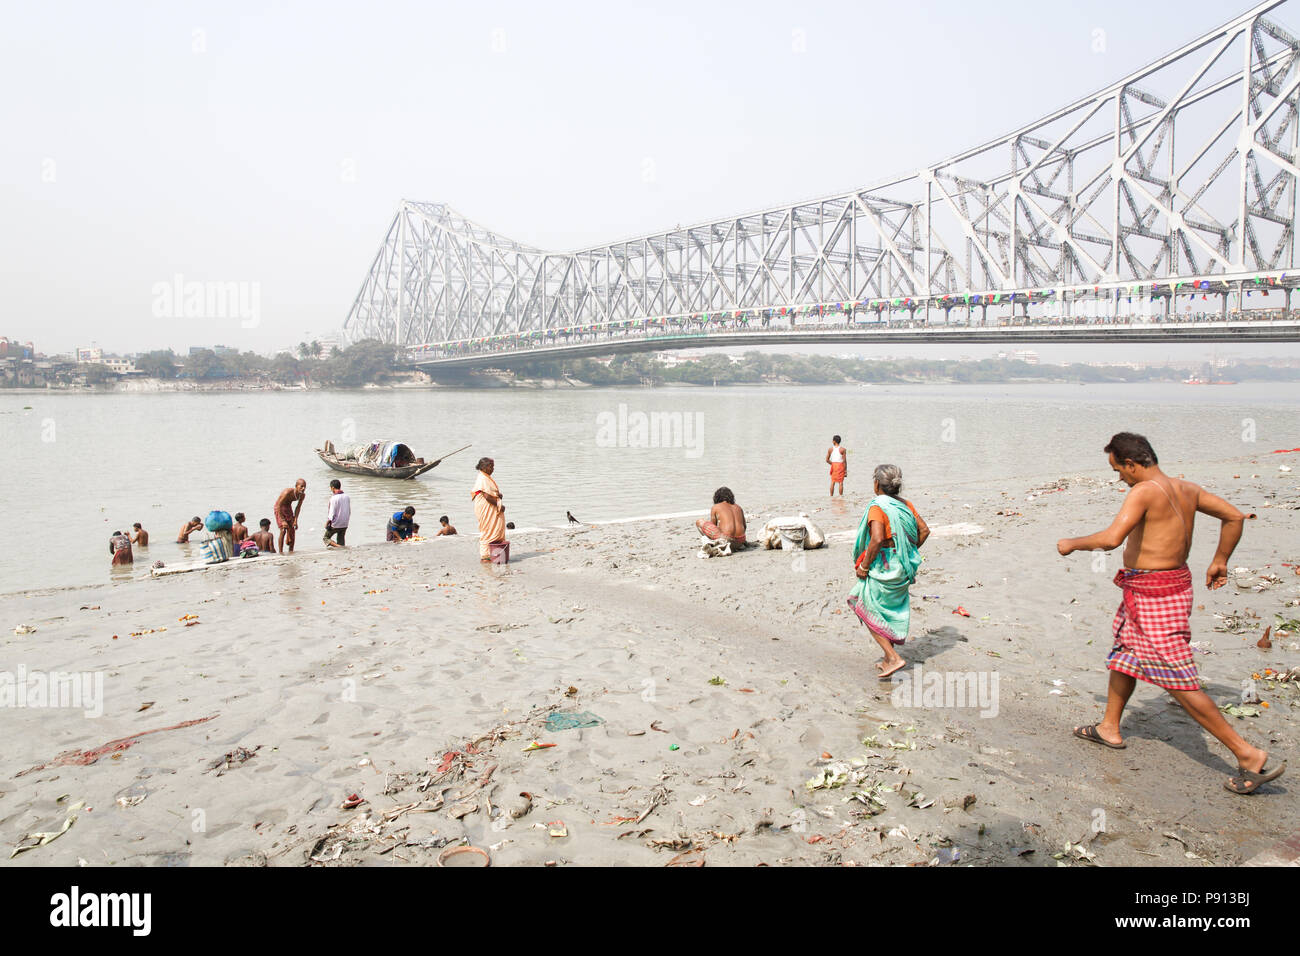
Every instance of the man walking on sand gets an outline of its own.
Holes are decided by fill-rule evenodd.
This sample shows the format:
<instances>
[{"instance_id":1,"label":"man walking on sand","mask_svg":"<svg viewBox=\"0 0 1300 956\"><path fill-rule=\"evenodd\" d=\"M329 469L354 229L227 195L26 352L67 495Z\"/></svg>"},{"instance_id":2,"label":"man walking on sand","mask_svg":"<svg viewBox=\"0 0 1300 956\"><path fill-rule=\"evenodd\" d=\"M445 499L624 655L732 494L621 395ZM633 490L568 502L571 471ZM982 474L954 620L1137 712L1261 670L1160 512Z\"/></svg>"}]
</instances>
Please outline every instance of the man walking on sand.
<instances>
[{"instance_id":1,"label":"man walking on sand","mask_svg":"<svg viewBox=\"0 0 1300 956\"><path fill-rule=\"evenodd\" d=\"M296 482L294 487L284 489L275 500L273 513L279 530L278 552L284 554L286 542L288 553L293 553L299 516L305 499L306 481L300 478Z\"/></svg>"},{"instance_id":2,"label":"man walking on sand","mask_svg":"<svg viewBox=\"0 0 1300 956\"><path fill-rule=\"evenodd\" d=\"M1131 489L1110 528L1086 537L1061 539L1056 546L1062 556L1082 550L1112 550L1125 542L1124 569L1116 573L1115 582L1124 594L1112 626L1114 644L1106 663L1110 671L1108 699L1104 716L1098 724L1074 728L1074 735L1116 750L1127 747L1120 733L1120 719L1138 678L1165 689L1201 725L1229 749L1237 759L1240 772L1224 784L1231 792L1247 795L1283 774L1286 763L1267 769L1268 753L1243 741L1201 687L1192 654L1189 619L1193 601L1192 580L1187 561L1197 511L1221 520L1219 545L1206 573L1206 587L1215 590L1227 582L1227 562L1242 535L1244 516L1237 508L1189 481L1170 478L1160 470L1156 454L1144 436L1122 431L1105 447L1111 467Z\"/></svg>"}]
</instances>

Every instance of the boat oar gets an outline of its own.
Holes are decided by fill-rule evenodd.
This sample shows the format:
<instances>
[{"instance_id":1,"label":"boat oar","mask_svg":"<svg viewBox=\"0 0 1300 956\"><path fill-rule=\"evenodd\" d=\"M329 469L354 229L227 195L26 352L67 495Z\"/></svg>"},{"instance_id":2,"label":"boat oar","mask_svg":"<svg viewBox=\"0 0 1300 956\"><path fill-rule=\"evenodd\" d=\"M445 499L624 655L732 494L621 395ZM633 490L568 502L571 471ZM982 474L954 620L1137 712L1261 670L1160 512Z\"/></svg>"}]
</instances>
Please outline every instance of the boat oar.
<instances>
[{"instance_id":1,"label":"boat oar","mask_svg":"<svg viewBox=\"0 0 1300 956\"><path fill-rule=\"evenodd\" d=\"M430 468L435 467L441 463L446 458L450 457L455 454L472 447L472 445L467 445L446 454L433 462L429 466Z\"/></svg>"}]
</instances>

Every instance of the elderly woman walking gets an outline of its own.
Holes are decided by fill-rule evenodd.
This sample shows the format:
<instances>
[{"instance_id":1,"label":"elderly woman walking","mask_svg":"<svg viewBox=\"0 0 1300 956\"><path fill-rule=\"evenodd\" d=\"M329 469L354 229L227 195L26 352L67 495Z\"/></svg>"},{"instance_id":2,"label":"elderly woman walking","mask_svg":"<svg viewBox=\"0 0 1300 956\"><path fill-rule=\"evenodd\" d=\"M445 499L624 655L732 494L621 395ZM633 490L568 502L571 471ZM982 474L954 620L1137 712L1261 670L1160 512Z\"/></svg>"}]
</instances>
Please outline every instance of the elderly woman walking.
<instances>
[{"instance_id":1,"label":"elderly woman walking","mask_svg":"<svg viewBox=\"0 0 1300 956\"><path fill-rule=\"evenodd\" d=\"M477 465L477 478L472 497L480 534L480 561L487 562L491 561L490 544L505 540L506 523L504 517L504 507L501 503L502 495L496 481L491 477L494 470L494 460L487 457L480 459Z\"/></svg>"},{"instance_id":2,"label":"elderly woman walking","mask_svg":"<svg viewBox=\"0 0 1300 956\"><path fill-rule=\"evenodd\" d=\"M876 665L883 681L907 664L894 648L905 643L910 625L910 589L922 559L917 551L929 536L929 528L910 502L901 498L902 476L898 465L882 464L875 469L873 478L875 495L861 520L854 548L855 570L859 580L847 601L883 650L885 658Z\"/></svg>"}]
</instances>

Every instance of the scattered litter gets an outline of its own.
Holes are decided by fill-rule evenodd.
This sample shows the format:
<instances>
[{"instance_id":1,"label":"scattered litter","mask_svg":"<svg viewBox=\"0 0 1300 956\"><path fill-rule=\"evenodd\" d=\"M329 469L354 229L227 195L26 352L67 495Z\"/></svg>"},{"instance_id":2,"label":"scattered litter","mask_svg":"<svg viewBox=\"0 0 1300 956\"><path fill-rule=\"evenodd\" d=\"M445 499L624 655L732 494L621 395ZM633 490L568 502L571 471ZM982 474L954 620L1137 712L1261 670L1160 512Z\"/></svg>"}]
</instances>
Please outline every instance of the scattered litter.
<instances>
[{"instance_id":1,"label":"scattered litter","mask_svg":"<svg viewBox=\"0 0 1300 956\"><path fill-rule=\"evenodd\" d=\"M959 615L967 618L971 617L971 613L961 606L959 606L951 612L954 614Z\"/></svg>"},{"instance_id":2,"label":"scattered litter","mask_svg":"<svg viewBox=\"0 0 1300 956\"><path fill-rule=\"evenodd\" d=\"M219 715L214 714L207 717L186 721L166 727L156 728L110 741L94 749L83 751L71 750L63 752L50 761L40 764L19 772L15 776L21 776L50 767L75 765L86 766L93 764L106 754L124 751L134 744L139 738L151 734L185 728L209 721Z\"/></svg>"},{"instance_id":3,"label":"scattered litter","mask_svg":"<svg viewBox=\"0 0 1300 956\"><path fill-rule=\"evenodd\" d=\"M77 820L77 811L85 807L84 799L70 806L62 827L58 831L35 832L23 837L11 852L10 859L25 851L46 845L66 833ZM30 840L35 842L25 843Z\"/></svg>"},{"instance_id":4,"label":"scattered litter","mask_svg":"<svg viewBox=\"0 0 1300 956\"><path fill-rule=\"evenodd\" d=\"M555 732L573 729L580 729L598 726L604 723L603 719L590 712L585 711L581 712L553 712L547 716L544 726L548 732Z\"/></svg>"},{"instance_id":5,"label":"scattered litter","mask_svg":"<svg viewBox=\"0 0 1300 956\"><path fill-rule=\"evenodd\" d=\"M369 802L357 793L352 793L344 799L340 806L341 809L353 809L363 804Z\"/></svg>"},{"instance_id":6,"label":"scattered litter","mask_svg":"<svg viewBox=\"0 0 1300 956\"><path fill-rule=\"evenodd\" d=\"M554 838L560 838L568 836L567 828L563 821L557 820L546 824L549 835Z\"/></svg>"},{"instance_id":7,"label":"scattered litter","mask_svg":"<svg viewBox=\"0 0 1300 956\"><path fill-rule=\"evenodd\" d=\"M34 633L38 630L36 626L23 624L15 627L13 633L16 635L24 635Z\"/></svg>"},{"instance_id":8,"label":"scattered litter","mask_svg":"<svg viewBox=\"0 0 1300 956\"><path fill-rule=\"evenodd\" d=\"M238 747L211 762L203 772L215 771L216 776L222 776L227 770L240 765L254 756L257 751L261 749L261 744L250 750L243 747Z\"/></svg>"},{"instance_id":9,"label":"scattered litter","mask_svg":"<svg viewBox=\"0 0 1300 956\"><path fill-rule=\"evenodd\" d=\"M1255 717L1259 716L1261 712L1259 708L1253 706L1247 705L1227 704L1220 707L1221 710L1231 716L1238 718L1251 717Z\"/></svg>"},{"instance_id":10,"label":"scattered litter","mask_svg":"<svg viewBox=\"0 0 1300 956\"><path fill-rule=\"evenodd\" d=\"M448 847L441 852L437 859L437 866L442 867L468 866L473 867L490 867L490 858L487 852L480 848L468 844ZM502 846L497 843L496 847Z\"/></svg>"},{"instance_id":11,"label":"scattered litter","mask_svg":"<svg viewBox=\"0 0 1300 956\"><path fill-rule=\"evenodd\" d=\"M545 749L552 748L557 745L553 743L545 743L534 740L526 747L522 749L524 753Z\"/></svg>"}]
</instances>

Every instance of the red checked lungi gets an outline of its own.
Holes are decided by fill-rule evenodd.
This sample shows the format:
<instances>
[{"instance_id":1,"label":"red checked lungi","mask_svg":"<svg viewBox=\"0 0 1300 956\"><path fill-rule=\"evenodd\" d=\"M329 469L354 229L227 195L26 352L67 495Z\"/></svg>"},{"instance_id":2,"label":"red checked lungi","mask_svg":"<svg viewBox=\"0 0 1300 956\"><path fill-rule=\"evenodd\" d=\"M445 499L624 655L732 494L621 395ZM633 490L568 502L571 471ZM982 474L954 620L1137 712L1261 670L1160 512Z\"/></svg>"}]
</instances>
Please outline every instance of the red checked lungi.
<instances>
[{"instance_id":1,"label":"red checked lungi","mask_svg":"<svg viewBox=\"0 0 1300 956\"><path fill-rule=\"evenodd\" d=\"M1123 589L1123 597L1113 622L1114 647L1107 659L1108 668L1169 690L1199 690L1200 686L1190 644L1191 636L1189 621L1193 600L1191 574L1186 564L1177 569L1154 571L1122 570L1115 575L1114 583Z\"/></svg>"}]
</instances>

